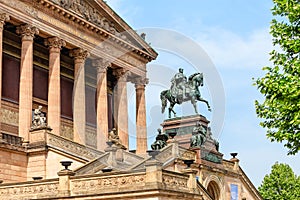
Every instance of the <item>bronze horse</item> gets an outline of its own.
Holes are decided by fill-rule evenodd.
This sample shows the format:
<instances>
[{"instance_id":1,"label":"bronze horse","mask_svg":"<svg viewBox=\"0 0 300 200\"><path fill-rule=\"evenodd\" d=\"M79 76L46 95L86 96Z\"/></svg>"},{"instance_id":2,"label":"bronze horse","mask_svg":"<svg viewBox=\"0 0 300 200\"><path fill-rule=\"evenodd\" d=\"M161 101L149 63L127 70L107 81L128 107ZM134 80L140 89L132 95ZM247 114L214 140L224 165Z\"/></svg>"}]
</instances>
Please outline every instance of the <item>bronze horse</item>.
<instances>
[{"instance_id":1,"label":"bronze horse","mask_svg":"<svg viewBox=\"0 0 300 200\"><path fill-rule=\"evenodd\" d=\"M201 101L205 103L206 103L207 106L209 111L211 111L210 105L209 105L208 101L202 98L200 92L198 88L199 86L203 86L203 73L195 73L191 75L190 75L185 85L186 86L185 91L185 98L183 98L183 95L173 95L170 89L169 90L165 90L160 93L160 97L162 104L162 113L164 113L168 100L170 104L169 109L169 118L171 118L171 112L173 112L174 116L175 117L176 117L176 113L173 109L174 105L177 104L182 104L182 103L190 100L194 108L196 114L198 114L197 104L197 101Z\"/></svg>"}]
</instances>

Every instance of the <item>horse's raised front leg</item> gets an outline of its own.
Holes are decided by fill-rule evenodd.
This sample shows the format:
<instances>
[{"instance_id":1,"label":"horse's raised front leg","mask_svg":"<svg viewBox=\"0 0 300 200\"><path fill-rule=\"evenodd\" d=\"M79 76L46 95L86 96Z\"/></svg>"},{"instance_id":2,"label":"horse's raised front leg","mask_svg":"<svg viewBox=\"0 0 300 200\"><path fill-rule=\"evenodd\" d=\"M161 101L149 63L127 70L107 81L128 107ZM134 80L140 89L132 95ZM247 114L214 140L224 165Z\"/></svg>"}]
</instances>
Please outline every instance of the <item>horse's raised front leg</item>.
<instances>
[{"instance_id":1,"label":"horse's raised front leg","mask_svg":"<svg viewBox=\"0 0 300 200\"><path fill-rule=\"evenodd\" d=\"M206 103L207 107L208 107L208 111L211 111L211 108L207 100L203 99L200 97L199 96L198 101L202 101L202 102Z\"/></svg>"}]
</instances>

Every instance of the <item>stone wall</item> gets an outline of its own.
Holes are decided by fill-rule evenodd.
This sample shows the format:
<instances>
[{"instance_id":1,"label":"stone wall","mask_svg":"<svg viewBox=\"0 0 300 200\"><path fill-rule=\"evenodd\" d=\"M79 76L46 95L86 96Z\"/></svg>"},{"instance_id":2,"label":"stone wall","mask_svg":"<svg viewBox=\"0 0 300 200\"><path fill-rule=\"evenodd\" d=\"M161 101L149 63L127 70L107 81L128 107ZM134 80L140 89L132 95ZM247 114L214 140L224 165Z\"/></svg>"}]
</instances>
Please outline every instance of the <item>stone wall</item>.
<instances>
[{"instance_id":1,"label":"stone wall","mask_svg":"<svg viewBox=\"0 0 300 200\"><path fill-rule=\"evenodd\" d=\"M5 182L7 182L26 181L27 175L26 177L27 171L26 173L27 167L27 157L25 151L20 147L11 147L11 145L5 144L0 144L0 180L2 180Z\"/></svg>"}]
</instances>

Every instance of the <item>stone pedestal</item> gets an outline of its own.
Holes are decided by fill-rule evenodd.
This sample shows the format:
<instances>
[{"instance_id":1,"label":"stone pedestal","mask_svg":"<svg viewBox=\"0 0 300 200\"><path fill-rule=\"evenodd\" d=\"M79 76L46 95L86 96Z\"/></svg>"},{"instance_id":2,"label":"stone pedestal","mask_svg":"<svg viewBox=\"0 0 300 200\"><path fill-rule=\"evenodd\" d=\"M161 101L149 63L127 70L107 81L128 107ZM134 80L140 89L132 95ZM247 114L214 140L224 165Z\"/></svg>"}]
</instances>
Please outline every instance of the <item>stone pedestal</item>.
<instances>
[{"instance_id":1,"label":"stone pedestal","mask_svg":"<svg viewBox=\"0 0 300 200\"><path fill-rule=\"evenodd\" d=\"M218 150L218 142L212 138L212 134L209 127L209 122L204 116L198 115L192 115L190 116L180 117L168 119L164 121L161 125L163 127L163 131L166 133L176 132L175 140L178 142L179 146L183 147L187 149L190 149L190 141L194 127L195 127L197 122L200 122L200 124L207 128L206 138L204 143L201 147L191 148L197 153L196 162L200 163L204 160L218 164L222 162L223 155Z\"/></svg>"},{"instance_id":2,"label":"stone pedestal","mask_svg":"<svg viewBox=\"0 0 300 200\"><path fill-rule=\"evenodd\" d=\"M31 129L30 132L30 144L42 143L46 143L47 139L47 133L50 133L52 129L49 127L43 127L41 128Z\"/></svg>"},{"instance_id":3,"label":"stone pedestal","mask_svg":"<svg viewBox=\"0 0 300 200\"><path fill-rule=\"evenodd\" d=\"M58 172L59 180L59 189L58 187L59 192L59 196L70 196L70 177L75 175L75 172L74 172L70 170L65 169L63 170L62 170Z\"/></svg>"},{"instance_id":4,"label":"stone pedestal","mask_svg":"<svg viewBox=\"0 0 300 200\"><path fill-rule=\"evenodd\" d=\"M188 149L190 145L190 140L192 133L192 131L197 122L201 121L200 122L203 126L208 127L209 122L204 116L198 115L192 115L190 116L180 117L168 119L164 121L161 125L163 128L164 133L175 132L178 134L175 137L176 139L179 143L179 145Z\"/></svg>"}]
</instances>

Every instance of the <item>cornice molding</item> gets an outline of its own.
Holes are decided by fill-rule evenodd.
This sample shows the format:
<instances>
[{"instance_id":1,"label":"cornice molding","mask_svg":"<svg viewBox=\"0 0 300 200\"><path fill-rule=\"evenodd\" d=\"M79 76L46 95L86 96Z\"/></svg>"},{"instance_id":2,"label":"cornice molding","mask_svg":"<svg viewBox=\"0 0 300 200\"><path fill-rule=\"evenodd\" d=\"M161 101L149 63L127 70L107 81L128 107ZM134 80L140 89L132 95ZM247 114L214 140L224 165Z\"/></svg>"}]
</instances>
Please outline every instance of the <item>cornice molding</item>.
<instances>
[{"instance_id":1,"label":"cornice molding","mask_svg":"<svg viewBox=\"0 0 300 200\"><path fill-rule=\"evenodd\" d=\"M146 59L150 62L152 60L156 59L156 55L152 55L141 49L133 45L127 37L125 37L115 29L114 25L105 18L103 17L99 19L94 19L99 15L99 12L94 13L94 8L90 6L82 10L89 10L90 14L84 13L85 14L77 14L72 10L66 9L73 6L75 10L79 9L79 5L75 5L72 0L57 1L59 0L33 0L41 6L47 9L53 10L69 21L71 21L86 29L95 33L101 35L108 40L122 47L127 49L128 51L138 55ZM98 20L96 24L93 20ZM73 1L75 2L79 0ZM83 11L79 12L83 13Z\"/></svg>"}]
</instances>

